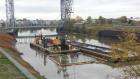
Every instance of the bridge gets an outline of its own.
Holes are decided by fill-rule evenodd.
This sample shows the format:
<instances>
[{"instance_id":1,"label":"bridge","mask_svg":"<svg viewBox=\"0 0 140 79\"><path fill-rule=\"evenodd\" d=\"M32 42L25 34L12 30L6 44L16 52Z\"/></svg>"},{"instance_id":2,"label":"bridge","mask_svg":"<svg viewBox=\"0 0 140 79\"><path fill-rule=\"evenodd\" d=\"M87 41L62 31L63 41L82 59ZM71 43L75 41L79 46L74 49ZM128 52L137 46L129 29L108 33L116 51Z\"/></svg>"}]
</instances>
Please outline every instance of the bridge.
<instances>
[{"instance_id":1,"label":"bridge","mask_svg":"<svg viewBox=\"0 0 140 79\"><path fill-rule=\"evenodd\" d=\"M29 28L27 29L38 28L49 28L44 26L40 27L33 27L35 26L27 27L16 27L15 21L15 17L13 16L15 16L14 9L14 0L5 0L6 2L6 20L7 18L6 23L6 27L5 28L9 30L9 29L13 29L11 30L16 29L22 29ZM59 26L64 27L65 22L69 20L71 16L72 10L72 8L73 0L60 0L60 3L61 7L60 5L61 15L61 25ZM51 28L53 27L48 27Z\"/></svg>"},{"instance_id":2,"label":"bridge","mask_svg":"<svg viewBox=\"0 0 140 79\"><path fill-rule=\"evenodd\" d=\"M18 27L8 27L3 29L35 29L48 28L57 28L57 26L22 26Z\"/></svg>"}]
</instances>

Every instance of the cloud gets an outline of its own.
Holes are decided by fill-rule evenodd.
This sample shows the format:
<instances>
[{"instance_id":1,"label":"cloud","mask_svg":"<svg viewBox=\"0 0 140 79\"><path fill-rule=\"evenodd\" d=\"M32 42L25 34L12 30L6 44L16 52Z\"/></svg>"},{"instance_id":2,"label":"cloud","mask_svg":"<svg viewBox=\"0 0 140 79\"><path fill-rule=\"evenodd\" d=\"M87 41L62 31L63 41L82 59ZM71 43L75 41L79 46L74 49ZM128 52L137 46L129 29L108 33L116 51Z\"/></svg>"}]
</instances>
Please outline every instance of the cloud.
<instances>
[{"instance_id":1,"label":"cloud","mask_svg":"<svg viewBox=\"0 0 140 79\"><path fill-rule=\"evenodd\" d=\"M76 0L77 1L75 5L75 15L79 15L84 17L91 16L96 18L97 17L101 15L102 16L109 18L113 17L117 17L125 15L129 17L134 16L134 17L139 16L140 16L139 14L140 12L140 1L138 0L82 0L84 1L78 0L80 1ZM81 3L78 3L79 2Z\"/></svg>"},{"instance_id":2,"label":"cloud","mask_svg":"<svg viewBox=\"0 0 140 79\"><path fill-rule=\"evenodd\" d=\"M109 18L112 17L117 17L125 15L129 17L133 16L136 17L140 17L140 1L138 0L74 0L74 4L73 6L74 12L73 16L77 16L77 15L81 16L85 18L88 16L91 16L95 18L101 15L102 16ZM39 18L46 19L60 19L60 0L15 0L15 14L16 18L29 18L33 19ZM5 0L0 0L0 18L5 18Z\"/></svg>"}]
</instances>

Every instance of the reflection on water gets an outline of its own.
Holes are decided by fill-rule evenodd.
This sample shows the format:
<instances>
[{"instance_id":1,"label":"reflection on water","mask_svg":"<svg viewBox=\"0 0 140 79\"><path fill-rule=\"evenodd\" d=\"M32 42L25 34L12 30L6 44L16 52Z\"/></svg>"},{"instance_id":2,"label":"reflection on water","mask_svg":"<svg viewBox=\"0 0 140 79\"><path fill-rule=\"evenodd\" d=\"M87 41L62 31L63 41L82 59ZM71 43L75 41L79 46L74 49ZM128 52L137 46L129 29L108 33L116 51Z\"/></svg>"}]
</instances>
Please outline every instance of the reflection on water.
<instances>
[{"instance_id":1,"label":"reflection on water","mask_svg":"<svg viewBox=\"0 0 140 79\"><path fill-rule=\"evenodd\" d=\"M30 64L42 75L43 75L47 78L50 79L109 79L108 77L110 77L110 75L114 75L113 77L117 77L118 76L120 75L118 70L112 68L112 67L102 64L96 64L96 63L81 65L65 66L60 66L52 61L47 54L43 53L44 52L39 52L34 50L29 47L29 44L17 44L16 46L19 51L23 53L22 58ZM57 55L56 60L58 60L64 63L64 64L67 63L71 63L84 61L88 61L92 59L92 58L86 56L80 55L77 60L77 57L74 57L76 59L70 58L68 58L73 56L68 55L70 56L62 56L64 57L58 56ZM94 57L93 60L95 60ZM112 77L111 77L110 79L112 79ZM114 78L116 79L118 78ZM61 59L63 60L60 60Z\"/></svg>"},{"instance_id":2,"label":"reflection on water","mask_svg":"<svg viewBox=\"0 0 140 79\"><path fill-rule=\"evenodd\" d=\"M48 79L123 79L123 74L121 70L117 68L114 68L108 65L96 63L91 63L79 65L74 65L72 64L83 62L93 61L97 61L98 60L94 57L92 57L85 55L84 55L80 53L76 54L62 55L59 54L55 55L48 55L45 53L38 51L36 51L30 48L29 43L34 39L30 38L29 39L25 38L23 39L18 38L17 41L16 47L19 51L23 53L23 54L21 57L26 61L37 71L43 76ZM31 35L31 36L40 32L41 32L46 35L56 34L56 30L53 30L51 31L47 29L41 29L43 30L27 31L22 31L18 33L18 34L22 36L27 35ZM81 41L83 40L77 38L77 41L89 43L87 44L93 44L95 45L109 47L109 46L104 43L101 43L99 40L84 38L84 41ZM66 66L67 65L69 66Z\"/></svg>"},{"instance_id":3,"label":"reflection on water","mask_svg":"<svg viewBox=\"0 0 140 79\"><path fill-rule=\"evenodd\" d=\"M39 35L41 33L44 35L56 35L57 33L56 34L56 29L43 29L37 30L38 29L34 30L23 30L25 31L21 30L18 32L18 36L27 36L25 35L32 36Z\"/></svg>"},{"instance_id":4,"label":"reflection on water","mask_svg":"<svg viewBox=\"0 0 140 79\"><path fill-rule=\"evenodd\" d=\"M56 65L65 66L78 65L87 64L95 61L97 60L93 57L90 57L86 55L81 54L83 53L78 52L77 53L67 54L60 54L50 55L49 59L50 58L53 62L54 60L54 63L58 64Z\"/></svg>"},{"instance_id":5,"label":"reflection on water","mask_svg":"<svg viewBox=\"0 0 140 79\"><path fill-rule=\"evenodd\" d=\"M94 37L83 36L78 34L79 35L68 35L70 36L69 39L74 39L79 42L84 43L90 44L98 46L107 47L111 47L108 45L111 45L106 42L106 41L110 41L107 39L103 42L103 41L104 40L100 41L102 39L98 40L100 39L97 37L96 38ZM113 42L113 41L112 40L112 42Z\"/></svg>"}]
</instances>

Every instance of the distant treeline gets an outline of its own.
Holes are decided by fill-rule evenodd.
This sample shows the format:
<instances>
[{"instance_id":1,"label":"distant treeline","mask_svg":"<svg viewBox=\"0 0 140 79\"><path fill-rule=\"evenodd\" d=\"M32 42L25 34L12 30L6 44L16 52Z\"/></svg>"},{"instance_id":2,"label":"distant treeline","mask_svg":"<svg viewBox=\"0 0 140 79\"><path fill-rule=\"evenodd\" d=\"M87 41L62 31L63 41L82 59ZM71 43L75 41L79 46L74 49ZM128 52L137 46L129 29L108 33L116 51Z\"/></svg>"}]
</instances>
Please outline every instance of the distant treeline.
<instances>
[{"instance_id":1,"label":"distant treeline","mask_svg":"<svg viewBox=\"0 0 140 79\"><path fill-rule=\"evenodd\" d=\"M80 33L84 34L97 35L98 33L99 32L103 30L105 30L112 29L112 30L116 28L117 27L122 28L120 27L131 26L140 26L140 21L133 20L132 16L131 18L127 18L126 16L122 16L118 18L114 19L113 18L107 19L101 16L100 15L98 19L92 19L92 17L90 16L86 18L88 19L84 20L82 17L78 16L77 17L66 22L64 26L65 26L64 29L65 32L72 33Z\"/></svg>"}]
</instances>

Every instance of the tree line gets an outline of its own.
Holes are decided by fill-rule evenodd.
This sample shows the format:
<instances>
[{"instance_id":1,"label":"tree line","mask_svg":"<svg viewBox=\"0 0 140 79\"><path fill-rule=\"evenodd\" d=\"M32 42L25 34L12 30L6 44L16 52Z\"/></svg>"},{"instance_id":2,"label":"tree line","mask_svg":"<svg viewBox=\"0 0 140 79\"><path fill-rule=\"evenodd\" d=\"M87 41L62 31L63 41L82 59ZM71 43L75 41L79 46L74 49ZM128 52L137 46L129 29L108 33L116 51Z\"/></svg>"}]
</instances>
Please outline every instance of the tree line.
<instances>
[{"instance_id":1,"label":"tree line","mask_svg":"<svg viewBox=\"0 0 140 79\"><path fill-rule=\"evenodd\" d=\"M74 33L90 34L97 34L99 31L104 30L109 28L113 28L113 26L117 26L118 25L123 27L124 26L128 26L126 25L133 26L140 25L140 21L137 21L133 20L133 17L129 18L125 16L122 16L118 18L112 19L114 18L109 18L109 19L102 16L98 16L100 17L98 19L94 19L90 16L89 16L85 19L81 18L83 17L77 16L76 18L70 19L70 20L66 22L64 29L65 31L71 33L71 32Z\"/></svg>"}]
</instances>

